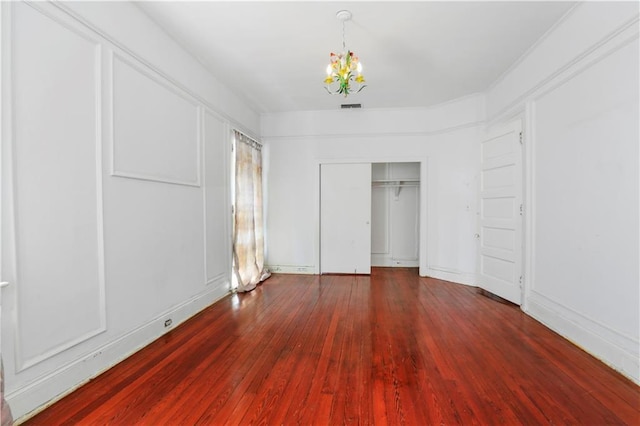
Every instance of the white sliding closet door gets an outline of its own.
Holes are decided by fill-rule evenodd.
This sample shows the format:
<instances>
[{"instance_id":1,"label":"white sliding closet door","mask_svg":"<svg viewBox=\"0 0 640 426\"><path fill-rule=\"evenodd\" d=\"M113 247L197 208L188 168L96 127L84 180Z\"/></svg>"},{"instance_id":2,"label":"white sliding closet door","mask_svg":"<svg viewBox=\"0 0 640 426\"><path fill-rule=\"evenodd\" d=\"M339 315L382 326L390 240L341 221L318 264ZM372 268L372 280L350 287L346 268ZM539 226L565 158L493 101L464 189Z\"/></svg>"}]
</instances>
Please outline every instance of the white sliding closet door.
<instances>
[{"instance_id":1,"label":"white sliding closet door","mask_svg":"<svg viewBox=\"0 0 640 426\"><path fill-rule=\"evenodd\" d=\"M371 164L321 164L321 177L320 181L321 207L320 221L321 251L320 267L321 273L341 273L370 274L371 270Z\"/></svg>"}]
</instances>

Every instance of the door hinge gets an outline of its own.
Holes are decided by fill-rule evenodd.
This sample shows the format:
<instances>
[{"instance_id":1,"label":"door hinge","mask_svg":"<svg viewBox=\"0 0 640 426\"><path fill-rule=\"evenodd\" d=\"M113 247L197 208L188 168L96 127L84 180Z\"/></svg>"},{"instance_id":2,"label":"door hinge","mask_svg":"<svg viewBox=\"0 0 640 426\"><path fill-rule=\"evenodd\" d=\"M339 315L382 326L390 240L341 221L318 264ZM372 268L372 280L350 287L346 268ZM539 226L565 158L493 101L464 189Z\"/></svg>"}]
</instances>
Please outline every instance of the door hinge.
<instances>
[{"instance_id":1,"label":"door hinge","mask_svg":"<svg viewBox=\"0 0 640 426\"><path fill-rule=\"evenodd\" d=\"M522 274L519 278L519 284L522 285L524 280L524 278Z\"/></svg>"},{"instance_id":2,"label":"door hinge","mask_svg":"<svg viewBox=\"0 0 640 426\"><path fill-rule=\"evenodd\" d=\"M523 134L522 130L519 134L519 141L522 146L523 144Z\"/></svg>"},{"instance_id":3,"label":"door hinge","mask_svg":"<svg viewBox=\"0 0 640 426\"><path fill-rule=\"evenodd\" d=\"M519 211L519 213L522 217L523 213L523 204L520 204Z\"/></svg>"},{"instance_id":4,"label":"door hinge","mask_svg":"<svg viewBox=\"0 0 640 426\"><path fill-rule=\"evenodd\" d=\"M233 204L231 207L231 214L234 215L235 213L235 207Z\"/></svg>"}]
</instances>

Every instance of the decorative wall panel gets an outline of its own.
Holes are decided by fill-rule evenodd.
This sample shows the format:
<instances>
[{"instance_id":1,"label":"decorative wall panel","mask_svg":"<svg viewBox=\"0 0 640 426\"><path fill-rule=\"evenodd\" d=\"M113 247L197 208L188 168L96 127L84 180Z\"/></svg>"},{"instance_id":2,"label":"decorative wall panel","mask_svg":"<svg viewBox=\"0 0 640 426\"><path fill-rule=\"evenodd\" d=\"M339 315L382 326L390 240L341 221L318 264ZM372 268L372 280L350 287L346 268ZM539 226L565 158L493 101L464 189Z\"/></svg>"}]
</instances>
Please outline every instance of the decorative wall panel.
<instances>
[{"instance_id":1,"label":"decorative wall panel","mask_svg":"<svg viewBox=\"0 0 640 426\"><path fill-rule=\"evenodd\" d=\"M117 55L112 56L113 83L111 104L112 116L112 132L113 136L112 149L113 175L162 182L194 186L200 186L199 169L199 111L197 102L178 88L140 65L136 65Z\"/></svg>"},{"instance_id":2,"label":"decorative wall panel","mask_svg":"<svg viewBox=\"0 0 640 426\"><path fill-rule=\"evenodd\" d=\"M230 259L230 253L231 243L229 227L229 204L228 200L229 176L227 166L228 162L227 157L229 143L228 130L224 121L206 110L204 114L204 141L205 175L205 219L206 239L205 243L206 269L206 279L208 284L219 278L229 274L231 270Z\"/></svg>"},{"instance_id":3,"label":"decorative wall panel","mask_svg":"<svg viewBox=\"0 0 640 426\"><path fill-rule=\"evenodd\" d=\"M102 220L101 146L99 121L101 100L100 91L101 66L99 45L81 33L25 4L16 4L14 9L12 70L13 114L13 145L14 213L16 218L17 366L19 370L27 368L105 330L105 303Z\"/></svg>"}]
</instances>

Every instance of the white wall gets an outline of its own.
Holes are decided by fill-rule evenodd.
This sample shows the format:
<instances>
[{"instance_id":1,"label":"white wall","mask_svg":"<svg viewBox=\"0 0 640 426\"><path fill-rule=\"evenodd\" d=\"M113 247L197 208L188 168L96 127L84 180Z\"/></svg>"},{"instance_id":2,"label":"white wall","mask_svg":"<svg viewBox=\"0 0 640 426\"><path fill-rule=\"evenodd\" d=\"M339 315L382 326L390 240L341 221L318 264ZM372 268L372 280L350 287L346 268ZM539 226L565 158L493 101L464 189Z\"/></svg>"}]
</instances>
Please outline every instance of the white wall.
<instances>
[{"instance_id":1,"label":"white wall","mask_svg":"<svg viewBox=\"0 0 640 426\"><path fill-rule=\"evenodd\" d=\"M318 111L268 114L262 116L262 139L265 145L267 194L267 263L273 270L285 272L318 273L318 163L323 162L405 162L426 161L427 166L421 184L427 185L426 238L420 256L425 256L428 275L467 284L474 284L476 244L474 237L476 230L477 180L479 168L479 123L483 118L483 97L471 96L430 109Z\"/></svg>"},{"instance_id":2,"label":"white wall","mask_svg":"<svg viewBox=\"0 0 640 426\"><path fill-rule=\"evenodd\" d=\"M525 212L527 219L525 273L526 293L525 311L636 381L640 383L639 204L639 89L638 3L586 2L576 7L487 93L487 106L490 120L497 121L526 109L526 186Z\"/></svg>"},{"instance_id":3,"label":"white wall","mask_svg":"<svg viewBox=\"0 0 640 426\"><path fill-rule=\"evenodd\" d=\"M229 135L232 126L257 135L259 116L228 91L131 3L3 3L2 10L2 280L12 283L3 292L2 321L2 353L6 377L6 395L15 417L20 417L77 386L166 332L164 321L171 318L174 326L228 293L230 281Z\"/></svg>"}]
</instances>

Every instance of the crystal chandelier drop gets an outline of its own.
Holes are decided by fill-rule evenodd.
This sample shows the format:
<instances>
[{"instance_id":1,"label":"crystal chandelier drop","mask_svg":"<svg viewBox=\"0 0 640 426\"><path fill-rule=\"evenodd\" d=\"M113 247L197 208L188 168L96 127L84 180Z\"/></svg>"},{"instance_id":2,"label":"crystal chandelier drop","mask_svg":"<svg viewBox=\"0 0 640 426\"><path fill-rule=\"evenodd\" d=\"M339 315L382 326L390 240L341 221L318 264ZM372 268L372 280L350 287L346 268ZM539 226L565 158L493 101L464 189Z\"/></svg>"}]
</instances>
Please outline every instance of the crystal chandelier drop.
<instances>
[{"instance_id":1,"label":"crystal chandelier drop","mask_svg":"<svg viewBox=\"0 0 640 426\"><path fill-rule=\"evenodd\" d=\"M342 53L337 54L332 52L330 55L330 62L326 70L327 76L324 81L326 90L331 94L340 94L346 97L351 93L357 93L366 87L364 77L362 74L362 65L354 52L346 49L345 36L345 22L351 19L352 15L350 11L346 10L337 11L336 17L342 22Z\"/></svg>"}]
</instances>

